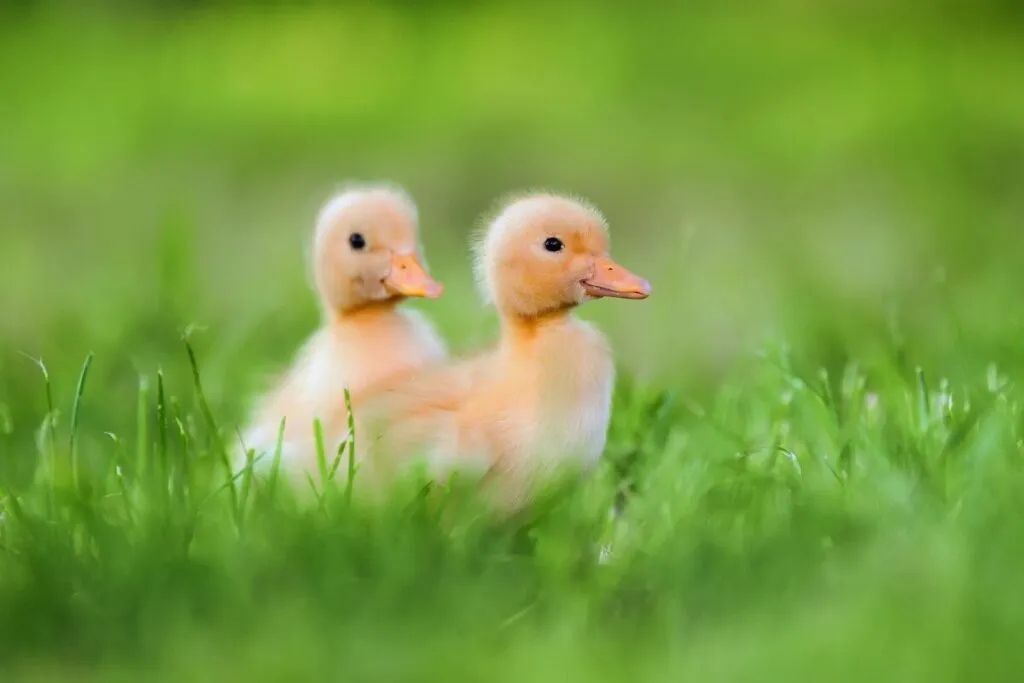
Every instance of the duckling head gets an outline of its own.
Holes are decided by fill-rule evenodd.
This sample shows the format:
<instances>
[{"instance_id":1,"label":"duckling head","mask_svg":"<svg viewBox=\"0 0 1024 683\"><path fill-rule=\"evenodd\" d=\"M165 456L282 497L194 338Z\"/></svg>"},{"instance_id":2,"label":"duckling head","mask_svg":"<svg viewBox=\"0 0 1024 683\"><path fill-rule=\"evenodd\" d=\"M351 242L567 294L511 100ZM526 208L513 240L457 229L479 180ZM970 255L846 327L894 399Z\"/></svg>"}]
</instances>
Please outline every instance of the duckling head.
<instances>
[{"instance_id":1,"label":"duckling head","mask_svg":"<svg viewBox=\"0 0 1024 683\"><path fill-rule=\"evenodd\" d=\"M325 308L332 313L341 315L373 304L399 301L407 297L438 298L444 288L427 273L424 267L418 236L418 211L411 197L401 189L383 185L350 189L330 199L321 209L317 217L313 253L313 268L316 286Z\"/></svg>"},{"instance_id":2,"label":"duckling head","mask_svg":"<svg viewBox=\"0 0 1024 683\"><path fill-rule=\"evenodd\" d=\"M495 305L503 315L529 319L572 308L588 300L606 297L646 299L652 291L649 283L612 260L608 253L609 245L607 223L598 210L583 201L553 194L532 194L508 202L483 233L476 247L477 277L486 299Z\"/></svg>"}]
</instances>

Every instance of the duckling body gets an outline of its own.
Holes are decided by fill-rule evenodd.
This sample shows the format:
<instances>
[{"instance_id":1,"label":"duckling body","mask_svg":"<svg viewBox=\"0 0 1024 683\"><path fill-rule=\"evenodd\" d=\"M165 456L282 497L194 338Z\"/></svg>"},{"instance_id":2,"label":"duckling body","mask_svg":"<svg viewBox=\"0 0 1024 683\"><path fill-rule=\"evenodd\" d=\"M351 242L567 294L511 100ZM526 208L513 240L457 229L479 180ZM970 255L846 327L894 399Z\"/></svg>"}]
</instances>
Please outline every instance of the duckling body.
<instances>
[{"instance_id":1,"label":"duckling body","mask_svg":"<svg viewBox=\"0 0 1024 683\"><path fill-rule=\"evenodd\" d=\"M343 392L346 387L356 400L380 382L441 360L446 356L444 343L428 320L417 311L373 309L328 324L309 339L297 355L296 360L257 409L253 425L244 437L245 446L263 453L275 447L281 419L286 418L282 457L288 465L307 466L315 447L313 421L320 419L326 449L331 458L347 435L347 416Z\"/></svg>"},{"instance_id":2,"label":"duckling body","mask_svg":"<svg viewBox=\"0 0 1024 683\"><path fill-rule=\"evenodd\" d=\"M423 271L418 254L416 209L403 192L383 186L348 191L328 202L318 218L314 251L314 273L324 312L324 324L303 346L292 365L282 376L274 388L261 398L242 442L267 462L275 447L281 420L286 420L281 460L288 470L316 471L313 420L320 419L328 459L332 457L346 436L348 418L344 400L346 387L355 401L379 383L444 359L447 355L444 342L424 314L400 307L404 298L412 296L439 297L442 288Z\"/></svg>"},{"instance_id":3,"label":"duckling body","mask_svg":"<svg viewBox=\"0 0 1024 683\"><path fill-rule=\"evenodd\" d=\"M604 449L614 378L613 360L606 340L594 326L565 315L515 327L494 350L449 366L416 373L377 394L370 409L387 413L389 426L377 443L386 442L390 451L403 455L414 449L426 449L432 472L440 477L455 469L544 470L550 465L574 464L586 469L595 463Z\"/></svg>"},{"instance_id":4,"label":"duckling body","mask_svg":"<svg viewBox=\"0 0 1024 683\"><path fill-rule=\"evenodd\" d=\"M507 207L489 229L480 248L480 281L502 319L501 339L495 347L474 357L431 367L388 383L356 408L357 430L365 423L371 439L370 468L389 469L416 456L425 458L431 475L442 479L453 471L486 475L496 486L494 500L502 507L516 508L527 500L534 480L566 466L585 471L597 462L605 447L614 381L614 366L610 345L595 327L574 317L572 310L583 301L598 296L646 297L650 286L608 259L603 218L591 208L561 197L544 195L523 198Z\"/></svg>"}]
</instances>

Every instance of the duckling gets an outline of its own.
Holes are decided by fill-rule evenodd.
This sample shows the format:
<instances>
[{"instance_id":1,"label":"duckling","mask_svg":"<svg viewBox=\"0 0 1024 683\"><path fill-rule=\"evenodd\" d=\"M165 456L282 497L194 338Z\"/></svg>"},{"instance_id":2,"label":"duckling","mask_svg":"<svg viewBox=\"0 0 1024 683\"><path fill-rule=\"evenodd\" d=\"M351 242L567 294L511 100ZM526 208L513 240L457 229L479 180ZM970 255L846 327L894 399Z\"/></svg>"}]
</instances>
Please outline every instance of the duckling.
<instances>
[{"instance_id":1,"label":"duckling","mask_svg":"<svg viewBox=\"0 0 1024 683\"><path fill-rule=\"evenodd\" d=\"M598 461L605 447L614 381L614 365L610 346L598 328L573 316L573 310L587 301L604 298L646 299L652 290L648 282L610 259L607 221L597 209L584 201L554 194L528 194L508 202L482 234L475 248L476 272L485 300L495 308L500 319L500 341L492 348L474 356L430 366L380 385L354 408L357 436L362 429L364 445L362 466L372 482L423 455L430 476L440 478L455 472L479 475L496 486L491 500L501 509L512 511L526 503L536 478L566 464L587 471Z\"/></svg>"},{"instance_id":2,"label":"duckling","mask_svg":"<svg viewBox=\"0 0 1024 683\"><path fill-rule=\"evenodd\" d=\"M309 338L274 388L259 400L242 439L244 448L254 450L264 463L272 461L281 421L285 417L282 468L293 471L296 465L308 472L316 472L314 418L320 418L328 459L332 459L347 433L347 413L342 392L347 387L354 400L380 382L446 358L447 352L443 340L425 316L399 306L407 297L439 298L444 288L424 270L418 238L418 209L409 195L401 188L383 185L350 188L327 201L317 215L312 252L312 272L323 311L323 326Z\"/></svg>"}]
</instances>

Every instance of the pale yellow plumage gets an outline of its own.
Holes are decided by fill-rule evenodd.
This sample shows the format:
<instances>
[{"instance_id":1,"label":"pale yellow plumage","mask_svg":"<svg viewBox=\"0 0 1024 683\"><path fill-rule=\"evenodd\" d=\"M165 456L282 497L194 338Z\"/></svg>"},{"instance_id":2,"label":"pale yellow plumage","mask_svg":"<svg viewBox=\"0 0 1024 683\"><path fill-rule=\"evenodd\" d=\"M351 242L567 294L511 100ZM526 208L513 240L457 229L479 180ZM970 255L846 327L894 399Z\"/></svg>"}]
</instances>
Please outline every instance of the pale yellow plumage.
<instances>
[{"instance_id":1,"label":"pale yellow plumage","mask_svg":"<svg viewBox=\"0 0 1024 683\"><path fill-rule=\"evenodd\" d=\"M261 465L270 463L282 418L286 418L282 466L288 471L317 473L312 425L315 417L321 421L326 449L331 458L348 431L343 392L346 386L355 400L375 385L445 358L445 345L426 317L400 307L401 300L410 296L437 298L442 288L422 269L418 236L418 219L415 204L402 190L385 186L349 189L326 203L318 217L313 248L313 275L324 312L324 324L306 343L291 366L268 393L261 397L243 435L244 447L263 455Z\"/></svg>"},{"instance_id":2,"label":"pale yellow plumage","mask_svg":"<svg viewBox=\"0 0 1024 683\"><path fill-rule=\"evenodd\" d=\"M650 285L609 259L606 225L599 212L583 203L547 193L512 200L489 226L479 246L477 270L489 301L496 307L503 326L498 345L475 356L431 366L384 382L379 389L366 393L355 408L364 470L373 479L408 464L414 456L425 456L430 472L440 478L455 470L485 474L494 485L493 500L502 507L515 508L528 499L535 476L567 465L587 469L595 463L604 449L614 381L613 358L605 338L594 326L574 318L571 311L586 300L604 297L639 299L648 297Z\"/></svg>"}]
</instances>

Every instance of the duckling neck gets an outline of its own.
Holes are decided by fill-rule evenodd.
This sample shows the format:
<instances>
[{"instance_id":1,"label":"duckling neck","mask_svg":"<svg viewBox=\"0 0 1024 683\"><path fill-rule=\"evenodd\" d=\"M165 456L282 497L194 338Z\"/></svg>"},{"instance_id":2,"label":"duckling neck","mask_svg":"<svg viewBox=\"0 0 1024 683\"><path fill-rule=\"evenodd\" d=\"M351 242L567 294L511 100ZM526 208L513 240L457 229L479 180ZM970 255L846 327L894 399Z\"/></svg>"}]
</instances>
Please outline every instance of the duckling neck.
<instances>
[{"instance_id":1,"label":"duckling neck","mask_svg":"<svg viewBox=\"0 0 1024 683\"><path fill-rule=\"evenodd\" d=\"M575 317L570 310L562 310L537 317L510 317L503 320L500 349L509 366L522 369L533 367L543 372L554 369L558 375L563 375L567 368L592 368L605 365L609 352L605 339L593 326Z\"/></svg>"},{"instance_id":2,"label":"duckling neck","mask_svg":"<svg viewBox=\"0 0 1024 683\"><path fill-rule=\"evenodd\" d=\"M334 326L347 326L353 324L366 324L389 318L397 313L398 300L394 299L379 301L340 311L329 311L328 320Z\"/></svg>"},{"instance_id":3,"label":"duckling neck","mask_svg":"<svg viewBox=\"0 0 1024 683\"><path fill-rule=\"evenodd\" d=\"M513 386L531 421L534 437L531 447L543 457L574 460L589 466L599 458L604 448L614 382L614 370L611 350L602 334L592 325L576 318L567 310L538 319L508 320L503 331L500 366L505 374L503 380Z\"/></svg>"},{"instance_id":4,"label":"duckling neck","mask_svg":"<svg viewBox=\"0 0 1024 683\"><path fill-rule=\"evenodd\" d=\"M563 309L532 317L518 316L508 316L502 319L502 337L507 348L524 350L535 346L539 340L553 336L571 327L575 320L569 309Z\"/></svg>"}]
</instances>

